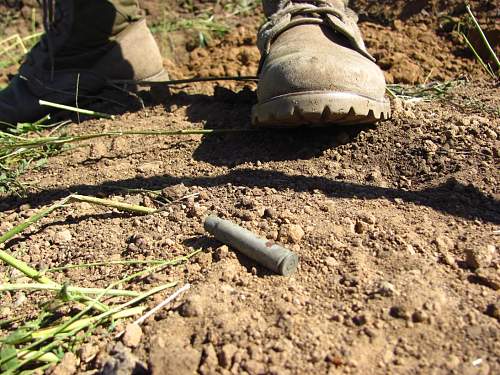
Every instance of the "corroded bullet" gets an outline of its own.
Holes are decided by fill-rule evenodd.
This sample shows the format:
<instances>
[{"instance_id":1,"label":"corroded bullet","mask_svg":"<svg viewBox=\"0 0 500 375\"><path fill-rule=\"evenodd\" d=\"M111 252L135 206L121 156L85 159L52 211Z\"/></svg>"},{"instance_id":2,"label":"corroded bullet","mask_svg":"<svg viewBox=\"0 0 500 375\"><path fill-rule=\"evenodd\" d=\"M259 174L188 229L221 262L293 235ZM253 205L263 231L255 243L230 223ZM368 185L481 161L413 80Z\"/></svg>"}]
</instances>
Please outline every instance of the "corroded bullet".
<instances>
[{"instance_id":1,"label":"corroded bullet","mask_svg":"<svg viewBox=\"0 0 500 375\"><path fill-rule=\"evenodd\" d=\"M216 216L210 216L205 219L204 226L205 230L213 235L220 241L233 247L250 258L269 269L284 276L288 276L296 270L298 263L298 256L291 251L269 240L262 238L247 230L229 221L220 218Z\"/></svg>"}]
</instances>

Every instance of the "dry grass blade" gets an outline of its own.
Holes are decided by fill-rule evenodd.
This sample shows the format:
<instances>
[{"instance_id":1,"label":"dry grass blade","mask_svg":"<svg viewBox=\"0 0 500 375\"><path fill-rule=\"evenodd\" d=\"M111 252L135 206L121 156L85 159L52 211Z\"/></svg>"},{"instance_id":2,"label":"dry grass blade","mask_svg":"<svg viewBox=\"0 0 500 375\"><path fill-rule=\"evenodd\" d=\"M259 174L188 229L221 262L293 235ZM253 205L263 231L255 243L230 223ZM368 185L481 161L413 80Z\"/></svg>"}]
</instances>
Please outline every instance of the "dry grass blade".
<instances>
[{"instance_id":1,"label":"dry grass blade","mask_svg":"<svg viewBox=\"0 0 500 375\"><path fill-rule=\"evenodd\" d=\"M451 90L464 83L465 82L461 79L444 82L433 82L411 86L409 85L391 84L387 85L387 91L390 96L399 98L405 100L422 100L427 101L446 98L445 97L449 94Z\"/></svg>"},{"instance_id":2,"label":"dry grass blade","mask_svg":"<svg viewBox=\"0 0 500 375\"><path fill-rule=\"evenodd\" d=\"M58 284L3 250L0 250L0 259L10 266L14 267L37 282L30 284L4 284L0 286L0 291L27 290L47 290L57 292L56 298L63 304L74 301L79 301L85 304L84 308L74 316L62 320L54 315L52 311L43 310L35 321L29 322L17 329L8 336L1 339L0 362L0 369L3 374L22 374L27 365L32 368L43 368L46 362L53 363L59 362L65 350L71 347L76 347L78 343L76 334L83 330L92 330L95 326L109 323L115 320L142 314L146 308L142 306L135 306L147 298L168 288L174 287L177 283L173 282L158 286L143 292L113 289L138 277L152 273L164 267L178 264L189 259L200 251L198 250L186 256L164 261L145 269L127 276L111 284L106 288L84 288ZM5 243L57 209L74 201L82 201L138 213L152 213L152 211L142 206L125 205L114 201L79 195L70 195L62 200L42 210L0 237L0 246ZM131 300L114 305L104 305L100 300L105 296L117 298L132 297ZM89 294L96 295L95 300L85 296ZM3 322L7 326L10 322ZM128 264L134 264L131 260Z\"/></svg>"}]
</instances>

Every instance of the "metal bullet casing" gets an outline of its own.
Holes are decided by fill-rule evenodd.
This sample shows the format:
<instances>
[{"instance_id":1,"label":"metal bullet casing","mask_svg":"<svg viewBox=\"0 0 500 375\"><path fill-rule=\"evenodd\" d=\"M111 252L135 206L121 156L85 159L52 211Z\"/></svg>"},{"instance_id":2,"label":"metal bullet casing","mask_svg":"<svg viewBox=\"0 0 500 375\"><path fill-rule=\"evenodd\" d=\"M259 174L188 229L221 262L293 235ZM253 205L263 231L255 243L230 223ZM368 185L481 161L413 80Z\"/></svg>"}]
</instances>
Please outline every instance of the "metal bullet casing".
<instances>
[{"instance_id":1,"label":"metal bullet casing","mask_svg":"<svg viewBox=\"0 0 500 375\"><path fill-rule=\"evenodd\" d=\"M260 264L273 271L284 276L288 276L294 272L298 265L298 256L291 251L269 240L262 238L247 230L229 221L220 218L216 216L210 216L205 219L204 226L205 230L213 235L220 241L233 247Z\"/></svg>"}]
</instances>

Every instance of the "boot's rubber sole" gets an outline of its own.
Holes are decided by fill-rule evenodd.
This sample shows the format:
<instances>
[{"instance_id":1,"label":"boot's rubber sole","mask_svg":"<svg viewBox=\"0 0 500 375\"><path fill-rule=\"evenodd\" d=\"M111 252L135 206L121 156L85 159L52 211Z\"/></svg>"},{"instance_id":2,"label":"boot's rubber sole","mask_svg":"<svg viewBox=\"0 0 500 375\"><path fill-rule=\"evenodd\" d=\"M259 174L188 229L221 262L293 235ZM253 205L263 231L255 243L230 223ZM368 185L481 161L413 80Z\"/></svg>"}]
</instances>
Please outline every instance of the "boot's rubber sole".
<instances>
[{"instance_id":1,"label":"boot's rubber sole","mask_svg":"<svg viewBox=\"0 0 500 375\"><path fill-rule=\"evenodd\" d=\"M277 96L265 102L257 104L252 108L252 124L257 127L274 127L278 128L297 127L305 125L317 127L335 125L369 124L390 118L391 112L389 100L385 99L381 101L355 94L342 92L322 91L308 91Z\"/></svg>"}]
</instances>

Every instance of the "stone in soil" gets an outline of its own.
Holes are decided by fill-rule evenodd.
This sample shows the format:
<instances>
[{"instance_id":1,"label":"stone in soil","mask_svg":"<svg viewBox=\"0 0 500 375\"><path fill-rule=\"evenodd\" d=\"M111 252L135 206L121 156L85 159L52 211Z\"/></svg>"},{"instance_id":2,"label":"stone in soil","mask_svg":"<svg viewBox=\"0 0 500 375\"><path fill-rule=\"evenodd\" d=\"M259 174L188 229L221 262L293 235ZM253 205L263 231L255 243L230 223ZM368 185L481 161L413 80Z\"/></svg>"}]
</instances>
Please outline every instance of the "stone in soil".
<instances>
[{"instance_id":1,"label":"stone in soil","mask_svg":"<svg viewBox=\"0 0 500 375\"><path fill-rule=\"evenodd\" d=\"M50 373L52 375L72 375L76 373L77 372L78 360L75 354L71 353L72 352L69 352L65 353L60 363L57 365L55 367Z\"/></svg>"},{"instance_id":2,"label":"stone in soil","mask_svg":"<svg viewBox=\"0 0 500 375\"><path fill-rule=\"evenodd\" d=\"M203 306L204 302L202 297L198 295L192 295L187 298L187 299L182 305L180 309L180 314L185 317L198 317L202 315L203 313Z\"/></svg>"},{"instance_id":3,"label":"stone in soil","mask_svg":"<svg viewBox=\"0 0 500 375\"><path fill-rule=\"evenodd\" d=\"M486 245L488 246L483 246L475 248L470 248L465 250L465 261L468 267L474 270L487 267L491 264L495 251L495 246L491 245Z\"/></svg>"},{"instance_id":4,"label":"stone in soil","mask_svg":"<svg viewBox=\"0 0 500 375\"><path fill-rule=\"evenodd\" d=\"M56 244L62 244L68 242L72 240L72 235L70 231L66 229L65 229L55 233L53 237L53 242Z\"/></svg>"},{"instance_id":5,"label":"stone in soil","mask_svg":"<svg viewBox=\"0 0 500 375\"><path fill-rule=\"evenodd\" d=\"M283 224L280 229L279 237L281 241L292 243L299 243L302 239L304 237L305 233L301 226L297 224Z\"/></svg>"},{"instance_id":6,"label":"stone in soil","mask_svg":"<svg viewBox=\"0 0 500 375\"><path fill-rule=\"evenodd\" d=\"M126 326L125 332L123 336L122 341L127 347L135 348L135 347L139 346L142 336L142 329L138 324L132 323Z\"/></svg>"},{"instance_id":7,"label":"stone in soil","mask_svg":"<svg viewBox=\"0 0 500 375\"><path fill-rule=\"evenodd\" d=\"M110 355L104 364L102 371L102 375L144 375L148 374L147 367L133 354L129 348L125 347L122 343L118 342L111 351Z\"/></svg>"},{"instance_id":8,"label":"stone in soil","mask_svg":"<svg viewBox=\"0 0 500 375\"><path fill-rule=\"evenodd\" d=\"M224 345L221 350L218 357L219 359L219 364L224 368L230 368L232 364L233 360L233 358L238 349L234 344L228 344Z\"/></svg>"}]
</instances>

